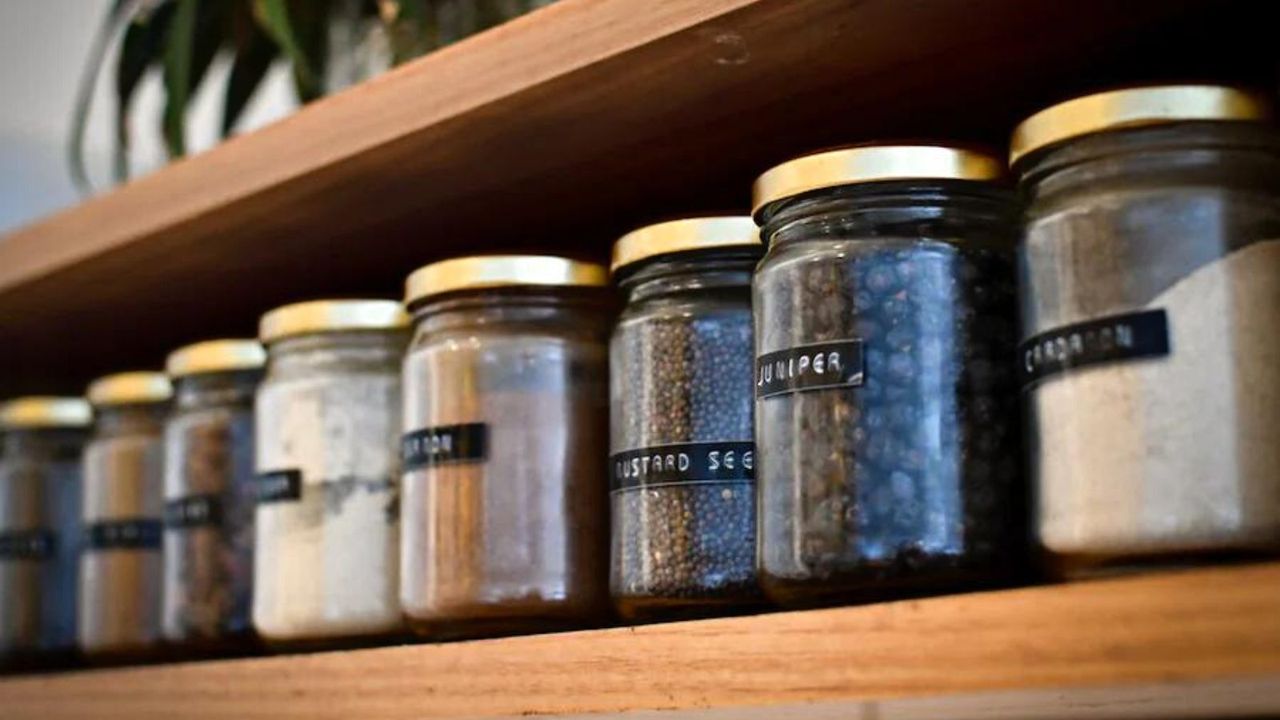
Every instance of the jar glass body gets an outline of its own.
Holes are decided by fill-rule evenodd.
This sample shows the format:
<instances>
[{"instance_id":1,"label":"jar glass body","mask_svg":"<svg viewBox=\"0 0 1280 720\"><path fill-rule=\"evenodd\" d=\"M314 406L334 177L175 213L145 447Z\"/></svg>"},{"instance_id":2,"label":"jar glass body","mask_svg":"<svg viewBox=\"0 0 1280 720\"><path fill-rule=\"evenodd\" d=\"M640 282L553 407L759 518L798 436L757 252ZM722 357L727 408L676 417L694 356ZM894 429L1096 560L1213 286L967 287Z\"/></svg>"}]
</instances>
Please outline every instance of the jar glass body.
<instances>
[{"instance_id":1,"label":"jar glass body","mask_svg":"<svg viewBox=\"0 0 1280 720\"><path fill-rule=\"evenodd\" d=\"M259 474L259 499L255 520L253 623L259 635L274 643L307 643L368 637L396 632L402 626L398 604L399 501L397 452L399 431L400 384L399 367L408 333L401 331L341 331L287 338L270 344L267 373L257 393L255 408L256 468Z\"/></svg>"},{"instance_id":2,"label":"jar glass body","mask_svg":"<svg viewBox=\"0 0 1280 720\"><path fill-rule=\"evenodd\" d=\"M80 429L15 429L0 435L0 626L0 663L36 664L44 657L69 654L76 646L77 582L80 544L81 454L88 433Z\"/></svg>"},{"instance_id":3,"label":"jar glass body","mask_svg":"<svg viewBox=\"0 0 1280 720\"><path fill-rule=\"evenodd\" d=\"M176 379L174 408L165 424L164 486L165 515L162 624L165 640L193 647L243 641L252 630L253 528L256 499L253 445L253 400L261 371L251 370L205 373Z\"/></svg>"},{"instance_id":4,"label":"jar glass body","mask_svg":"<svg viewBox=\"0 0 1280 720\"><path fill-rule=\"evenodd\" d=\"M628 301L614 329L610 344L611 445L611 596L624 618L648 618L693 615L755 605L762 601L755 571L755 529L753 341L750 281L760 250L731 248L645 261L622 282Z\"/></svg>"},{"instance_id":5,"label":"jar glass body","mask_svg":"<svg viewBox=\"0 0 1280 720\"><path fill-rule=\"evenodd\" d=\"M100 655L130 655L150 652L160 639L162 494L163 421L167 404L141 404L98 408L93 433L84 453L83 477L84 481L82 520L86 540L80 562L78 633L83 651Z\"/></svg>"},{"instance_id":6,"label":"jar glass body","mask_svg":"<svg viewBox=\"0 0 1280 720\"><path fill-rule=\"evenodd\" d=\"M1280 550L1280 446L1273 437L1280 415L1280 247L1280 137L1274 129L1248 123L1192 122L1088 135L1036 155L1021 168L1028 207L1021 254L1023 341L1018 360L1026 377L1039 540L1061 574L1084 574L1139 562L1185 561L1189 555Z\"/></svg>"},{"instance_id":7,"label":"jar glass body","mask_svg":"<svg viewBox=\"0 0 1280 720\"><path fill-rule=\"evenodd\" d=\"M580 625L597 620L607 607L607 480L603 477L607 454L607 343L609 302L603 290L505 290L458 294L415 310L416 333L405 362L402 608L419 632L438 637L487 635Z\"/></svg>"},{"instance_id":8,"label":"jar glass body","mask_svg":"<svg viewBox=\"0 0 1280 720\"><path fill-rule=\"evenodd\" d=\"M754 280L757 363L756 439L760 516L760 570L767 593L778 602L794 605L903 596L1005 581L1016 573L1025 552L1025 506L1020 470L1019 421L1011 359L1016 335L1013 247L1015 209L1008 192L984 184L888 182L821 191L774 206L763 231L771 246Z\"/></svg>"}]
</instances>

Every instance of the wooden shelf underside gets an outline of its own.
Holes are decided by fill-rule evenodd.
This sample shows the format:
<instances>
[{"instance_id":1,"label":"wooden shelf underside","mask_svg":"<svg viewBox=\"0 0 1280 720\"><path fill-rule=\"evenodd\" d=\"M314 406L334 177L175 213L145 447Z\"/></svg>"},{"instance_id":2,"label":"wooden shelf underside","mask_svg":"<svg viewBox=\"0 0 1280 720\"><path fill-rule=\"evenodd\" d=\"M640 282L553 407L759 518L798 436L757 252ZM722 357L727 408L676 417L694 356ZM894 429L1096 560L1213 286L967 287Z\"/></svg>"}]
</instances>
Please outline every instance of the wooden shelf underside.
<instances>
[{"instance_id":1,"label":"wooden shelf underside","mask_svg":"<svg viewBox=\"0 0 1280 720\"><path fill-rule=\"evenodd\" d=\"M1188 571L866 606L435 645L425 645L12 678L0 682L0 715L8 720L76 718L363 718L381 720L543 717L710 718L1015 718L1254 717L1280 713L1280 563Z\"/></svg>"}]
</instances>

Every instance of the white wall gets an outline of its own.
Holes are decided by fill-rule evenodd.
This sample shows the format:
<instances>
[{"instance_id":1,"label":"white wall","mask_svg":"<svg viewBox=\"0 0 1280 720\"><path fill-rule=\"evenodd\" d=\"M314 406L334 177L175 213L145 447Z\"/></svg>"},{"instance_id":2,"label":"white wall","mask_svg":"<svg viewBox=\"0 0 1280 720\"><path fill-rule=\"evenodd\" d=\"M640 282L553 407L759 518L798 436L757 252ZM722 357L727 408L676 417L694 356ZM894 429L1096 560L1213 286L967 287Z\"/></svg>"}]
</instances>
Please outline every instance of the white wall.
<instances>
[{"instance_id":1,"label":"white wall","mask_svg":"<svg viewBox=\"0 0 1280 720\"><path fill-rule=\"evenodd\" d=\"M113 0L0 0L0 234L80 200L69 175L66 149L77 85L93 38ZM99 75L85 153L94 185L100 190L110 186L113 129L115 46ZM134 100L131 119L134 175L163 165L165 157L159 130L163 99L160 78L155 72L141 85ZM207 75L188 115L188 148L193 152L209 148L217 141L222 95L230 61L221 57ZM285 67L274 68L244 113L238 129L242 131L263 125L291 112L296 103Z\"/></svg>"}]
</instances>

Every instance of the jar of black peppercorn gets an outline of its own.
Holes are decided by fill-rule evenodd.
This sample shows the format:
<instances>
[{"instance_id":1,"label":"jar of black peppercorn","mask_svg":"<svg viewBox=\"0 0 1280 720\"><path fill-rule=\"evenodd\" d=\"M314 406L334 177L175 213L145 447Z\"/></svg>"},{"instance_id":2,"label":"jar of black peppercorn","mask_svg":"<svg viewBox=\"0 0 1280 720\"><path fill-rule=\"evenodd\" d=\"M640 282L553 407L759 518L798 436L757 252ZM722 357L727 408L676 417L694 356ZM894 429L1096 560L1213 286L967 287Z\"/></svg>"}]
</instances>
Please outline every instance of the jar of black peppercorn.
<instances>
[{"instance_id":1,"label":"jar of black peppercorn","mask_svg":"<svg viewBox=\"0 0 1280 720\"><path fill-rule=\"evenodd\" d=\"M769 249L755 276L757 478L760 508L760 570L767 593L782 604L799 605L917 595L1002 581L1014 571L1026 543L1013 354L1017 333L1013 249L1017 211L996 157L952 147L878 144L805 156L771 169L755 182L755 215Z\"/></svg>"},{"instance_id":2,"label":"jar of black peppercorn","mask_svg":"<svg viewBox=\"0 0 1280 720\"><path fill-rule=\"evenodd\" d=\"M169 355L166 369L174 384L174 405L165 427L164 488L165 512L162 624L165 640L195 651L228 650L248 642L252 627L253 530L256 501L253 444L253 400L265 360L265 349L255 340L213 340L183 347Z\"/></svg>"},{"instance_id":3,"label":"jar of black peppercorn","mask_svg":"<svg viewBox=\"0 0 1280 720\"><path fill-rule=\"evenodd\" d=\"M172 393L171 383L162 372L128 372L102 377L90 385L87 395L96 412L93 434L83 456L83 503L84 543L80 561L78 632L81 650L100 657L129 658L153 653L160 639L163 453L163 423Z\"/></svg>"},{"instance_id":4,"label":"jar of black peppercorn","mask_svg":"<svg viewBox=\"0 0 1280 720\"><path fill-rule=\"evenodd\" d=\"M628 302L613 331L610 348L611 426L611 597L622 615L629 618L670 618L748 607L762 601L755 573L756 531L753 424L751 273L763 253L755 223L746 216L694 218L652 225L627 234L614 245L613 273Z\"/></svg>"},{"instance_id":5,"label":"jar of black peppercorn","mask_svg":"<svg viewBox=\"0 0 1280 720\"><path fill-rule=\"evenodd\" d=\"M41 667L67 660L74 651L76 640L76 590L80 542L81 454L91 419L91 408L84 399L71 397L25 397L0 404L0 667Z\"/></svg>"}]
</instances>

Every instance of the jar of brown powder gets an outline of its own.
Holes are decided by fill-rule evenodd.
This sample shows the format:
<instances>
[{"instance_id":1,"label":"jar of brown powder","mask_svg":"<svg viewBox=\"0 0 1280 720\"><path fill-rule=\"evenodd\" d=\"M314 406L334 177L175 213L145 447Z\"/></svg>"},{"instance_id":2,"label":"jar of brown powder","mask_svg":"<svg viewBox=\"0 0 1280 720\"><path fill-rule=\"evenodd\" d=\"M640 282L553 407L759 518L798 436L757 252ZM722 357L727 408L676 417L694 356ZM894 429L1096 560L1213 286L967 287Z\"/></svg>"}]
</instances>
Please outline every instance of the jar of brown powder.
<instances>
[{"instance_id":1,"label":"jar of brown powder","mask_svg":"<svg viewBox=\"0 0 1280 720\"><path fill-rule=\"evenodd\" d=\"M435 636L472 636L548 629L590 622L607 608L608 326L611 314L605 267L555 257L495 256L456 259L425 266L408 278L407 301L415 318L416 332L404 365L404 405L401 597L403 610L420 632Z\"/></svg>"}]
</instances>

